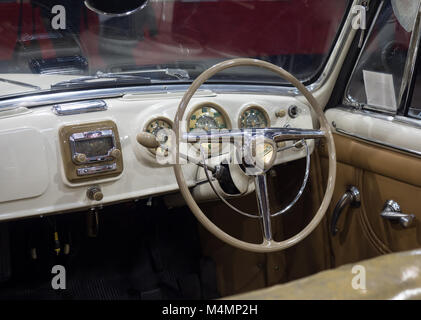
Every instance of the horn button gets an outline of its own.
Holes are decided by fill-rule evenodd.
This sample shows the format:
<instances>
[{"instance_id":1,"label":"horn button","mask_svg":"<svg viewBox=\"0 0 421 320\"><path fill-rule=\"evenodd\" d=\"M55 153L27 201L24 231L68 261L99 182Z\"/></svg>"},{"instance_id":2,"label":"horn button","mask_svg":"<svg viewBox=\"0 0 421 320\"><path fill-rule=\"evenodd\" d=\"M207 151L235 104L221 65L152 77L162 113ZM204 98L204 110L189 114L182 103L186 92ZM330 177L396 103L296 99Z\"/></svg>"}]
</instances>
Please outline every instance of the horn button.
<instances>
[{"instance_id":1,"label":"horn button","mask_svg":"<svg viewBox=\"0 0 421 320\"><path fill-rule=\"evenodd\" d=\"M276 157L277 150L276 145L274 141L268 138L261 136L256 136L249 139L246 143L244 147L244 163L247 174L255 176L258 175L263 174L273 167Z\"/></svg>"}]
</instances>

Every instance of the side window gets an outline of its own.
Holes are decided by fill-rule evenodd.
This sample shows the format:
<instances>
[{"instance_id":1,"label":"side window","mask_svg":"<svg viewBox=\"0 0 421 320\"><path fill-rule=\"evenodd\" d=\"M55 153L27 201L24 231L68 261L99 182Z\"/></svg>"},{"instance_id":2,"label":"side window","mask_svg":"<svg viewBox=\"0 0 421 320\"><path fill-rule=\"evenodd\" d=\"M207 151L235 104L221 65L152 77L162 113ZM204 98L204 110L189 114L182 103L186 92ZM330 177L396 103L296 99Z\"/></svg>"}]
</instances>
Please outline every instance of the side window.
<instances>
[{"instance_id":1,"label":"side window","mask_svg":"<svg viewBox=\"0 0 421 320\"><path fill-rule=\"evenodd\" d=\"M344 100L344 104L391 113L397 113L405 87L406 68L408 61L408 50L410 46L412 34L417 14L420 4L419 0L410 2L404 1L404 6L402 1L389 0L384 2L380 7L374 24L370 31L359 59L347 87Z\"/></svg>"}]
</instances>

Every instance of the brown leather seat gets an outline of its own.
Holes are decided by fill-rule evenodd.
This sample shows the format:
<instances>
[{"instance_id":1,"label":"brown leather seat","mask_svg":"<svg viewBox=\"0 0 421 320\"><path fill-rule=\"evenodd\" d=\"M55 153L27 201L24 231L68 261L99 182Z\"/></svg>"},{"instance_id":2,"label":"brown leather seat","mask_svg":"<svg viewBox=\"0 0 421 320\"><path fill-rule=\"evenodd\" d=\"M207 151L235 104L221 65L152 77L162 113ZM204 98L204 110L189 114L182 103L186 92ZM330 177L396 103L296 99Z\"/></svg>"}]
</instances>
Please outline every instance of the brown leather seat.
<instances>
[{"instance_id":1,"label":"brown leather seat","mask_svg":"<svg viewBox=\"0 0 421 320\"><path fill-rule=\"evenodd\" d=\"M390 254L352 264L345 265L336 269L325 271L312 276L281 285L277 285L272 287L227 298L229 299L261 300L272 299L363 299L421 299L421 249L417 250ZM364 267L365 271L365 289L353 289L357 285L364 285L362 268L360 266Z\"/></svg>"}]
</instances>

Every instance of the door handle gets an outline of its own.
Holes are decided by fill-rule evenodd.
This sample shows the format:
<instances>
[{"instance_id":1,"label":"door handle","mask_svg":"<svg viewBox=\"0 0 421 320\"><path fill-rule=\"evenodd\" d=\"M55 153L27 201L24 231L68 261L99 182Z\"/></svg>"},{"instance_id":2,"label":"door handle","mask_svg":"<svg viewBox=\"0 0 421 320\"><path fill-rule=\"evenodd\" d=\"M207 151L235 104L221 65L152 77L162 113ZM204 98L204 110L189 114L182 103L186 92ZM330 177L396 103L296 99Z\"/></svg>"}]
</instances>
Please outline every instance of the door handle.
<instances>
[{"instance_id":1,"label":"door handle","mask_svg":"<svg viewBox=\"0 0 421 320\"><path fill-rule=\"evenodd\" d=\"M389 220L393 222L399 222L402 227L406 228L410 227L413 223L415 219L415 215L413 214L408 214L402 213L400 206L396 201L392 200L388 200L385 204L383 210L380 215L383 218Z\"/></svg>"},{"instance_id":2,"label":"door handle","mask_svg":"<svg viewBox=\"0 0 421 320\"><path fill-rule=\"evenodd\" d=\"M361 198L359 190L354 186L348 186L347 190L344 195L340 199L335 207L332 218L330 230L332 235L335 236L338 232L337 223L342 212L344 208L348 206L348 205L354 208L356 208L360 207L361 203Z\"/></svg>"}]
</instances>

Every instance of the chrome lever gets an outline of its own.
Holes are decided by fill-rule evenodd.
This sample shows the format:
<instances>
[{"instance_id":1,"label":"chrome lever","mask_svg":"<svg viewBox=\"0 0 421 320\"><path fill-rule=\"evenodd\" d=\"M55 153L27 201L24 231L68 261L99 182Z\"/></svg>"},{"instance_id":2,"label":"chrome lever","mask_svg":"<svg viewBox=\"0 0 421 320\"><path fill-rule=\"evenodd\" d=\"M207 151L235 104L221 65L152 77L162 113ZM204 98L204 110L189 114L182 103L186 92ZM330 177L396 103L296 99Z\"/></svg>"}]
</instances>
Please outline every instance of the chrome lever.
<instances>
[{"instance_id":1,"label":"chrome lever","mask_svg":"<svg viewBox=\"0 0 421 320\"><path fill-rule=\"evenodd\" d=\"M415 215L413 214L405 214L401 212L401 210L400 206L396 201L392 200L387 200L380 215L383 218L392 221L399 222L402 227L406 228L410 227L415 219Z\"/></svg>"},{"instance_id":2,"label":"chrome lever","mask_svg":"<svg viewBox=\"0 0 421 320\"><path fill-rule=\"evenodd\" d=\"M342 212L344 208L348 206L348 205L354 208L356 208L360 207L361 203L361 199L359 190L354 186L349 186L346 191L344 195L340 199L335 207L332 217L331 226L330 230L332 235L335 236L338 232L337 223Z\"/></svg>"}]
</instances>

